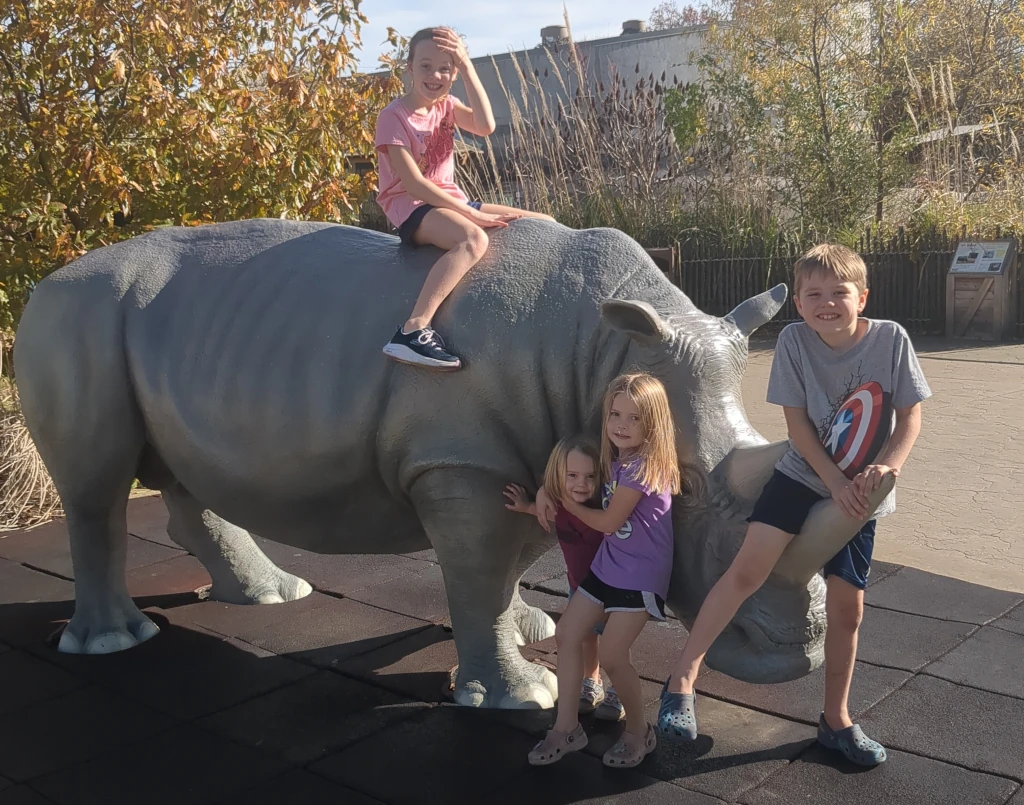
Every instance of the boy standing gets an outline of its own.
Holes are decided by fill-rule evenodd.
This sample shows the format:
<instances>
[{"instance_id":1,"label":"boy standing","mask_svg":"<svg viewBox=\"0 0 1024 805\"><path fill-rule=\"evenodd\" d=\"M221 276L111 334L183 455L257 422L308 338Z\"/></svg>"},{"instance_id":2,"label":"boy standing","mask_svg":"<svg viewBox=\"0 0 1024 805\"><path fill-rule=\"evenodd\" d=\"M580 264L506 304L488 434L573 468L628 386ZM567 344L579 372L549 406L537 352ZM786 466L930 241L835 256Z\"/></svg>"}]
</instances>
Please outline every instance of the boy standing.
<instances>
[{"instance_id":1,"label":"boy standing","mask_svg":"<svg viewBox=\"0 0 1024 805\"><path fill-rule=\"evenodd\" d=\"M662 735L696 739L697 733L693 688L704 655L746 599L763 584L793 536L800 531L813 504L830 496L848 517L859 520L869 515L867 494L877 489L888 471L898 475L921 429L921 402L931 395L908 335L898 323L861 318L868 296L866 266L858 254L844 247L825 243L811 250L795 263L794 300L803 322L787 325L778 338L767 393L768 402L783 406L790 444L754 507L745 541L729 569L711 590L700 611L680 658L664 687L657 728ZM828 625L825 641L825 706L819 720L818 741L860 765L875 765L886 760L885 750L849 719L848 700L876 525L872 518L824 568ZM895 489L874 511L877 519L895 510Z\"/></svg>"}]
</instances>

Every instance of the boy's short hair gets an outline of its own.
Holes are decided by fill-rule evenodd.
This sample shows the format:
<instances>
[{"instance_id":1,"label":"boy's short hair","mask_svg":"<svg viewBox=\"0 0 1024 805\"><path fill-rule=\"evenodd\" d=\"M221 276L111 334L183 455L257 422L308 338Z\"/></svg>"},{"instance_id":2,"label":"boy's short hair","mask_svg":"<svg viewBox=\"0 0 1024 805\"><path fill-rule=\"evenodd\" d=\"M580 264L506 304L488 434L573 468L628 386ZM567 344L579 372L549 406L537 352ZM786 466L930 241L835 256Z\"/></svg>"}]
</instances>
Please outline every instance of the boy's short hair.
<instances>
[{"instance_id":1,"label":"boy's short hair","mask_svg":"<svg viewBox=\"0 0 1024 805\"><path fill-rule=\"evenodd\" d=\"M860 293L867 289L867 267L861 256L854 251L842 245L825 243L815 246L797 260L794 266L794 295L799 294L802 281L811 274L820 272L835 278L842 282L852 282Z\"/></svg>"}]
</instances>

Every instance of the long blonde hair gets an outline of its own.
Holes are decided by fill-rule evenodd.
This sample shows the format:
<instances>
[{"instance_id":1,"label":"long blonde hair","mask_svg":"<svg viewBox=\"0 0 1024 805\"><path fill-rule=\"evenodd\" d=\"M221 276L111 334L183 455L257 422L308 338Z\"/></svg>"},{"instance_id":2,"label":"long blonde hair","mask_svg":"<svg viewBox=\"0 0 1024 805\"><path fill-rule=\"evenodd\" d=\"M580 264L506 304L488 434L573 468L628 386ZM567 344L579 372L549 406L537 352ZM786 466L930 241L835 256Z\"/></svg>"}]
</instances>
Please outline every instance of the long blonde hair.
<instances>
[{"instance_id":1,"label":"long blonde hair","mask_svg":"<svg viewBox=\"0 0 1024 805\"><path fill-rule=\"evenodd\" d=\"M609 440L607 430L612 403L617 395L623 394L636 405L640 415L641 443L635 452L639 463L637 481L658 493L668 491L675 496L685 492L692 500L698 496L702 487L702 476L696 468L679 464L676 451L674 422L664 386L658 379L646 373L637 372L620 375L609 386L604 397L601 445L601 466L605 477L611 477L611 465L618 457L618 450Z\"/></svg>"},{"instance_id":2,"label":"long blonde hair","mask_svg":"<svg viewBox=\"0 0 1024 805\"><path fill-rule=\"evenodd\" d=\"M567 473L567 461L570 454L575 451L593 460L595 475L595 497L601 488L601 456L597 446L592 439L584 435L578 435L561 439L553 449L549 457L544 474L543 486L549 498L559 503L563 502Z\"/></svg>"}]
</instances>

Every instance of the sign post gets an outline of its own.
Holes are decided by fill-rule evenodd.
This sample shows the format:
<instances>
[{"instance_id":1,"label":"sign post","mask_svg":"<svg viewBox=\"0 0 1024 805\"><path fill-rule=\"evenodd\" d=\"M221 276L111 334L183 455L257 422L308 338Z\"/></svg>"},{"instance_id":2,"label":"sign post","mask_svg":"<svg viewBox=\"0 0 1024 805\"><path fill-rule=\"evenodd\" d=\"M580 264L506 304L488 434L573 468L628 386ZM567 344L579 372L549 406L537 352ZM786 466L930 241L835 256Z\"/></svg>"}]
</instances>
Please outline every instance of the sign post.
<instances>
[{"instance_id":1,"label":"sign post","mask_svg":"<svg viewBox=\"0 0 1024 805\"><path fill-rule=\"evenodd\" d=\"M1014 337L1017 315L1016 305L1017 245L1014 239L990 241L960 241L953 257L947 276L946 313L946 338L998 341Z\"/></svg>"}]
</instances>

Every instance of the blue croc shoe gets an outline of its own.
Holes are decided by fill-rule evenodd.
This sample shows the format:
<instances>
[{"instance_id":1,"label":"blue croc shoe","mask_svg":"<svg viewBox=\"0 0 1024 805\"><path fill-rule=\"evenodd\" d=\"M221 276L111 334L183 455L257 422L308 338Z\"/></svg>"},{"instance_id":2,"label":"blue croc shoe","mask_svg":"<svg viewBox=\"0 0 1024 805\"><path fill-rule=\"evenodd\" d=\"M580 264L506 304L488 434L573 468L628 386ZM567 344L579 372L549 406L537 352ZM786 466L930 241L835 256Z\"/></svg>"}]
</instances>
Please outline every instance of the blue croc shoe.
<instances>
[{"instance_id":1,"label":"blue croc shoe","mask_svg":"<svg viewBox=\"0 0 1024 805\"><path fill-rule=\"evenodd\" d=\"M829 749L840 751L848 760L859 765L868 766L873 766L883 763L887 759L886 750L882 745L866 736L859 724L855 724L850 727L836 731L831 730L822 712L819 719L818 734L817 738L820 744Z\"/></svg>"},{"instance_id":2,"label":"blue croc shoe","mask_svg":"<svg viewBox=\"0 0 1024 805\"><path fill-rule=\"evenodd\" d=\"M681 738L687 741L694 741L698 737L695 708L695 694L671 693L667 690L668 680L666 680L661 695L661 702L658 715L657 726L657 733L664 737L670 737Z\"/></svg>"}]
</instances>

